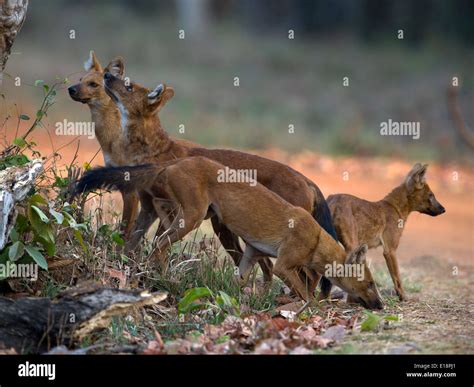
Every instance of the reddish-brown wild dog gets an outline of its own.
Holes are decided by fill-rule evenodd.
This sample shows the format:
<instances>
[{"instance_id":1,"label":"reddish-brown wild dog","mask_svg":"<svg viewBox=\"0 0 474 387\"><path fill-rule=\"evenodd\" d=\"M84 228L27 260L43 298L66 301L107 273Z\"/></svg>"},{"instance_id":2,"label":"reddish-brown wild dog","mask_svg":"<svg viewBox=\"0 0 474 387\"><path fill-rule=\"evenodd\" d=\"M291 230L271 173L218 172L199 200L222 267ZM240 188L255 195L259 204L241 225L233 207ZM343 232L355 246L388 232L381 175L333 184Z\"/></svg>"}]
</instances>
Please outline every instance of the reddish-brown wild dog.
<instances>
[{"instance_id":1,"label":"reddish-brown wild dog","mask_svg":"<svg viewBox=\"0 0 474 387\"><path fill-rule=\"evenodd\" d=\"M407 299L402 285L396 253L403 230L410 213L415 211L432 216L437 216L444 213L445 209L437 200L426 181L426 173L428 165L422 165L417 163L408 174L404 182L393 190L381 200L376 202L371 202L346 194L330 195L327 199L339 239L344 246L347 252L352 250L361 243L366 243L371 248L382 246L385 259L397 294L401 300Z\"/></svg>"}]
</instances>

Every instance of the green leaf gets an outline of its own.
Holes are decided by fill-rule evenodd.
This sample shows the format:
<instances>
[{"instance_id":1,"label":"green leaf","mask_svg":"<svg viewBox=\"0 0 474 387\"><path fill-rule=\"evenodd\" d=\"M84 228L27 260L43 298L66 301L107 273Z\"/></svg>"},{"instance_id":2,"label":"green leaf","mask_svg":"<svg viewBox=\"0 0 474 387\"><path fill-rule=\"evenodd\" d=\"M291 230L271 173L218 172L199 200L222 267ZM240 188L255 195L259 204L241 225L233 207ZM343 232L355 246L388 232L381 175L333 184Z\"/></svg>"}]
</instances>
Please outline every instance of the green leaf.
<instances>
[{"instance_id":1,"label":"green leaf","mask_svg":"<svg viewBox=\"0 0 474 387\"><path fill-rule=\"evenodd\" d=\"M119 233L120 232L115 231L111 234L111 238L117 245L122 246L126 243L125 242L121 237Z\"/></svg>"},{"instance_id":2,"label":"green leaf","mask_svg":"<svg viewBox=\"0 0 474 387\"><path fill-rule=\"evenodd\" d=\"M16 138L13 140L13 144L21 148L25 147L27 144L27 143L23 138L19 137L20 138Z\"/></svg>"},{"instance_id":3,"label":"green leaf","mask_svg":"<svg viewBox=\"0 0 474 387\"><path fill-rule=\"evenodd\" d=\"M77 227L77 223L75 219L67 212L66 211L62 211L63 216L64 215L67 222L70 227L75 228Z\"/></svg>"},{"instance_id":4,"label":"green leaf","mask_svg":"<svg viewBox=\"0 0 474 387\"><path fill-rule=\"evenodd\" d=\"M209 288L205 287L196 287L186 291L183 297L178 304L178 312L181 314L187 313L191 311L201 307L203 305L194 302L202 298L212 296L212 293Z\"/></svg>"},{"instance_id":5,"label":"green leaf","mask_svg":"<svg viewBox=\"0 0 474 387\"><path fill-rule=\"evenodd\" d=\"M31 207L39 216L42 222L46 223L47 224L49 223L49 219L40 208L34 205L31 205Z\"/></svg>"},{"instance_id":6,"label":"green leaf","mask_svg":"<svg viewBox=\"0 0 474 387\"><path fill-rule=\"evenodd\" d=\"M379 316L373 313L368 311L364 311L364 312L367 316L365 320L362 322L361 327L361 331L372 331L376 330L382 317Z\"/></svg>"},{"instance_id":7,"label":"green leaf","mask_svg":"<svg viewBox=\"0 0 474 387\"><path fill-rule=\"evenodd\" d=\"M28 254L42 269L47 270L48 270L48 265L46 260L42 253L37 249L35 247L29 246L25 246L25 249Z\"/></svg>"},{"instance_id":8,"label":"green leaf","mask_svg":"<svg viewBox=\"0 0 474 387\"><path fill-rule=\"evenodd\" d=\"M55 177L55 183L54 181L53 187L64 188L68 186L69 182L68 178L65 178L58 176Z\"/></svg>"},{"instance_id":9,"label":"green leaf","mask_svg":"<svg viewBox=\"0 0 474 387\"><path fill-rule=\"evenodd\" d=\"M34 82L34 86L36 87L44 84L44 80L37 80Z\"/></svg>"},{"instance_id":10,"label":"green leaf","mask_svg":"<svg viewBox=\"0 0 474 387\"><path fill-rule=\"evenodd\" d=\"M129 262L129 260L128 256L124 255L125 254L120 254L120 258L123 263L125 263Z\"/></svg>"},{"instance_id":11,"label":"green leaf","mask_svg":"<svg viewBox=\"0 0 474 387\"><path fill-rule=\"evenodd\" d=\"M63 224L64 219L64 215L61 213L56 211L52 208L50 208L49 211L51 215L55 218L57 224Z\"/></svg>"},{"instance_id":12,"label":"green leaf","mask_svg":"<svg viewBox=\"0 0 474 387\"><path fill-rule=\"evenodd\" d=\"M37 236L35 239L37 242L41 244L44 249L45 249L48 256L54 256L56 247L54 241L54 235L53 237L52 232L53 231L49 230L47 231L51 231L51 233L47 232L46 237L41 236Z\"/></svg>"},{"instance_id":13,"label":"green leaf","mask_svg":"<svg viewBox=\"0 0 474 387\"><path fill-rule=\"evenodd\" d=\"M26 216L22 214L18 214L16 221L15 228L19 235L23 235L31 230L29 221L28 220ZM14 239L11 240L14 241ZM10 236L12 235L11 233Z\"/></svg>"},{"instance_id":14,"label":"green leaf","mask_svg":"<svg viewBox=\"0 0 474 387\"><path fill-rule=\"evenodd\" d=\"M221 344L226 342L230 340L230 336L228 335L222 335L224 336L220 336L216 341L216 344Z\"/></svg>"},{"instance_id":15,"label":"green leaf","mask_svg":"<svg viewBox=\"0 0 474 387\"><path fill-rule=\"evenodd\" d=\"M21 119L19 120L23 120L27 121L31 119L30 118L29 116L25 114L21 114L19 118Z\"/></svg>"},{"instance_id":16,"label":"green leaf","mask_svg":"<svg viewBox=\"0 0 474 387\"><path fill-rule=\"evenodd\" d=\"M46 93L48 93L48 92L50 89L51 88L47 85L45 84L44 83L43 88Z\"/></svg>"},{"instance_id":17,"label":"green leaf","mask_svg":"<svg viewBox=\"0 0 474 387\"><path fill-rule=\"evenodd\" d=\"M30 197L29 202L31 204L36 204L47 205L48 203L46 199L39 194L35 194Z\"/></svg>"},{"instance_id":18,"label":"green leaf","mask_svg":"<svg viewBox=\"0 0 474 387\"><path fill-rule=\"evenodd\" d=\"M399 320L398 316L392 315L386 315L388 316L384 316L383 319L387 321L399 321Z\"/></svg>"},{"instance_id":19,"label":"green leaf","mask_svg":"<svg viewBox=\"0 0 474 387\"><path fill-rule=\"evenodd\" d=\"M9 260L13 262L17 261L21 256L23 256L24 251L24 247L25 247L23 243L19 241L17 241L11 245L8 252Z\"/></svg>"},{"instance_id":20,"label":"green leaf","mask_svg":"<svg viewBox=\"0 0 474 387\"><path fill-rule=\"evenodd\" d=\"M74 234L80 245L84 252L86 253L88 252L87 247L84 242L82 235L79 230L74 230Z\"/></svg>"},{"instance_id":21,"label":"green leaf","mask_svg":"<svg viewBox=\"0 0 474 387\"><path fill-rule=\"evenodd\" d=\"M224 312L231 313L235 315L240 315L240 308L238 303L236 299L230 296L226 293L222 291L219 291L219 293L215 300L218 305Z\"/></svg>"},{"instance_id":22,"label":"green leaf","mask_svg":"<svg viewBox=\"0 0 474 387\"><path fill-rule=\"evenodd\" d=\"M13 228L10 233L10 240L13 242L17 242L19 239L19 234L17 230L15 229L17 228Z\"/></svg>"},{"instance_id":23,"label":"green leaf","mask_svg":"<svg viewBox=\"0 0 474 387\"><path fill-rule=\"evenodd\" d=\"M13 166L20 166L25 164L29 162L30 161L27 156L26 156L22 154L18 154L16 155L8 156L1 160L0 161L0 170Z\"/></svg>"},{"instance_id":24,"label":"green leaf","mask_svg":"<svg viewBox=\"0 0 474 387\"><path fill-rule=\"evenodd\" d=\"M107 235L111 234L110 226L107 224L103 224L105 225L100 226L98 230L98 232L99 234L107 236Z\"/></svg>"}]
</instances>

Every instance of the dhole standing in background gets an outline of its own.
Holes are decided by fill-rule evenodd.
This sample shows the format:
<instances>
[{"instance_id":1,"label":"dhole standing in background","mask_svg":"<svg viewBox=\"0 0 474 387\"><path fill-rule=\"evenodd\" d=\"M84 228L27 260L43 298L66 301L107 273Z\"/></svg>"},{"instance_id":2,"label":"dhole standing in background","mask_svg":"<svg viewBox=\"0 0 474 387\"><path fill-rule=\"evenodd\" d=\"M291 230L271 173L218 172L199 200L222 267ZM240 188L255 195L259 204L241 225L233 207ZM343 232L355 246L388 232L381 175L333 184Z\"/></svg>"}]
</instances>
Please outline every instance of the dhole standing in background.
<instances>
[{"instance_id":1,"label":"dhole standing in background","mask_svg":"<svg viewBox=\"0 0 474 387\"><path fill-rule=\"evenodd\" d=\"M366 243L371 248L382 246L385 259L397 294L400 300L405 300L406 296L401 281L396 253L403 230L410 213L415 211L432 216L437 216L444 213L445 209L437 200L426 181L427 164L423 165L417 163L408 174L404 183L397 187L381 200L376 202L370 202L348 194L330 195L327 199L330 208L337 234L346 251L351 251L361 243Z\"/></svg>"}]
</instances>

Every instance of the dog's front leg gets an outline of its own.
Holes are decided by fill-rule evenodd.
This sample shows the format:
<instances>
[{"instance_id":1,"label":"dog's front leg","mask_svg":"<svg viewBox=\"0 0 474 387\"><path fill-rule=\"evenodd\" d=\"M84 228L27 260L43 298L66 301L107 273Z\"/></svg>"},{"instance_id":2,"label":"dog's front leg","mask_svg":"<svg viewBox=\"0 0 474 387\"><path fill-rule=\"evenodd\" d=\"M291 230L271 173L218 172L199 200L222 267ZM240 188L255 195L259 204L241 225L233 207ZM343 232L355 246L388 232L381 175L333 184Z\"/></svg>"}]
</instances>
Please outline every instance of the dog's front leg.
<instances>
[{"instance_id":1,"label":"dog's front leg","mask_svg":"<svg viewBox=\"0 0 474 387\"><path fill-rule=\"evenodd\" d=\"M395 290L401 302L402 301L407 299L407 298L403 289L401 280L400 276L398 263L395 252L389 249L385 249L383 253L385 259L394 285Z\"/></svg>"},{"instance_id":2,"label":"dog's front leg","mask_svg":"<svg viewBox=\"0 0 474 387\"><path fill-rule=\"evenodd\" d=\"M304 283L301 279L296 268L290 266L287 258L279 254L277 261L273 268L274 274L284 281L288 287L297 293L299 297L306 301L313 300L314 296L310 291L310 289L306 287Z\"/></svg>"}]
</instances>

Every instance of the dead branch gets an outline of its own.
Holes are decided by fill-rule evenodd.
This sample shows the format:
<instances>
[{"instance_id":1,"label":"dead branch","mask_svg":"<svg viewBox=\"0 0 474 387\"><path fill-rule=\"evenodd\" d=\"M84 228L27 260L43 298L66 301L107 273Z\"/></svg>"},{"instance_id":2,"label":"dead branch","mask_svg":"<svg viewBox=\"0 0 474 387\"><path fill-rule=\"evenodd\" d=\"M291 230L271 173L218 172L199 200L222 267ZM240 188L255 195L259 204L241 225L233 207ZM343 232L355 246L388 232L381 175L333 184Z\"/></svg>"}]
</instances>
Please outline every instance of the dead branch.
<instances>
[{"instance_id":1,"label":"dead branch","mask_svg":"<svg viewBox=\"0 0 474 387\"><path fill-rule=\"evenodd\" d=\"M9 234L15 223L17 212L15 205L23 200L34 185L36 179L43 171L43 165L41 160L36 159L22 166L17 166L8 168L0 172L0 251L4 248L8 241Z\"/></svg>"}]
</instances>

